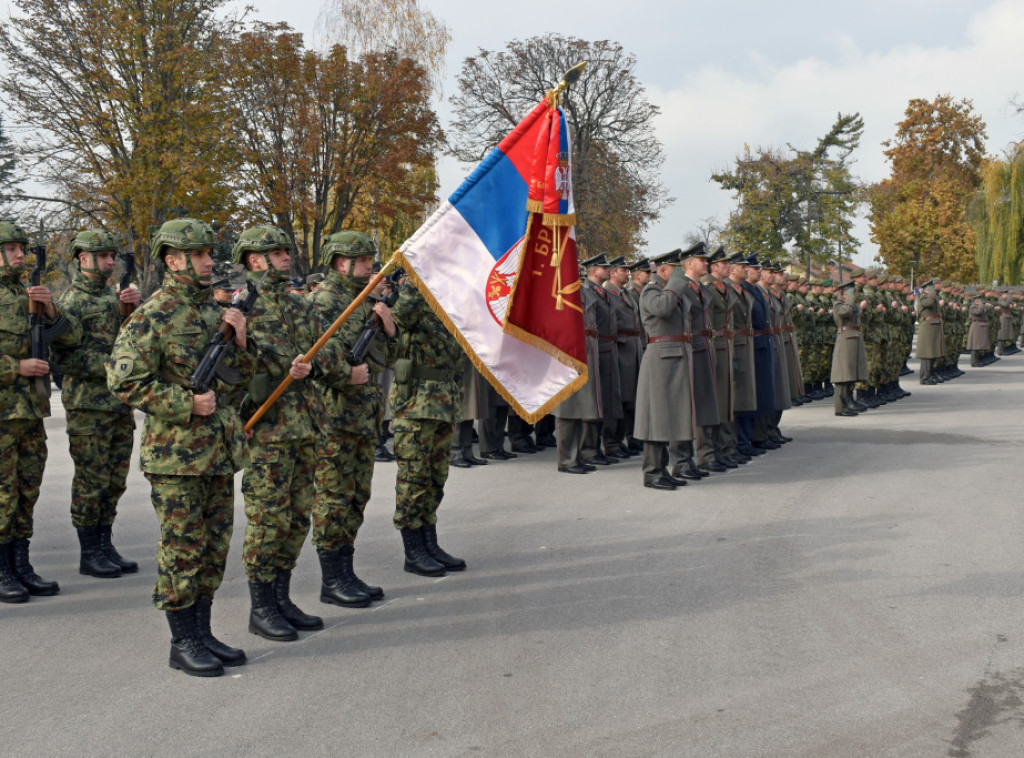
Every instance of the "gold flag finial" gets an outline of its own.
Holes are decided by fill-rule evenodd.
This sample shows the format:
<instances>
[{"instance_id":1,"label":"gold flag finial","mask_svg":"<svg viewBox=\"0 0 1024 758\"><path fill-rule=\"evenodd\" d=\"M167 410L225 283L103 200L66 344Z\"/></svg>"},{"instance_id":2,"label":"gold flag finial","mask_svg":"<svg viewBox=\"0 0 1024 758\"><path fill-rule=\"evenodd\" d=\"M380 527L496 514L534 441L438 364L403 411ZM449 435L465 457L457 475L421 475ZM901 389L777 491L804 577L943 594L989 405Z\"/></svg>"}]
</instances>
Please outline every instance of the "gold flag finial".
<instances>
[{"instance_id":1,"label":"gold flag finial","mask_svg":"<svg viewBox=\"0 0 1024 758\"><path fill-rule=\"evenodd\" d=\"M587 61L582 61L566 71L558 85L547 93L546 97L551 107L557 107L560 103L560 97L565 90L579 79L587 64Z\"/></svg>"}]
</instances>

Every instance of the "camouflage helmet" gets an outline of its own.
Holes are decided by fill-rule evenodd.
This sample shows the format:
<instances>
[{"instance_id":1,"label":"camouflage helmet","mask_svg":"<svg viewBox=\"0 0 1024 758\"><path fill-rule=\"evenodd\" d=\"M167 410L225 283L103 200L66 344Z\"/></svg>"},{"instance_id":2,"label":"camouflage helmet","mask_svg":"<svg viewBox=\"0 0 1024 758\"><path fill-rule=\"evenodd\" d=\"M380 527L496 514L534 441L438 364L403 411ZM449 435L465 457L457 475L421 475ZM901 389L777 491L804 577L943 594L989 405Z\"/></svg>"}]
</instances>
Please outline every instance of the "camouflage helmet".
<instances>
[{"instance_id":1,"label":"camouflage helmet","mask_svg":"<svg viewBox=\"0 0 1024 758\"><path fill-rule=\"evenodd\" d=\"M290 239L284 231L272 225L259 225L245 230L238 238L231 251L232 260L236 263L244 263L245 252L264 252L277 249L293 250L293 245Z\"/></svg>"},{"instance_id":2,"label":"camouflage helmet","mask_svg":"<svg viewBox=\"0 0 1024 758\"><path fill-rule=\"evenodd\" d=\"M375 256L376 250L370 237L364 233L355 231L343 231L328 236L324 241L321 248L321 264L330 266L335 256L354 258L366 255Z\"/></svg>"},{"instance_id":3,"label":"camouflage helmet","mask_svg":"<svg viewBox=\"0 0 1024 758\"><path fill-rule=\"evenodd\" d=\"M29 238L23 228L13 221L0 221L0 244L10 242L21 242L26 245L29 244Z\"/></svg>"},{"instance_id":4,"label":"camouflage helmet","mask_svg":"<svg viewBox=\"0 0 1024 758\"><path fill-rule=\"evenodd\" d=\"M110 251L116 254L120 252L119 246L113 236L107 231L99 229L92 229L79 232L70 244L70 255L73 260L79 252L85 252L94 253L104 251Z\"/></svg>"},{"instance_id":5,"label":"camouflage helmet","mask_svg":"<svg viewBox=\"0 0 1024 758\"><path fill-rule=\"evenodd\" d=\"M205 248L214 248L217 243L217 238L211 226L204 222L190 218L183 218L165 222L152 237L150 253L153 259L160 260L164 247L169 247L184 251Z\"/></svg>"}]
</instances>

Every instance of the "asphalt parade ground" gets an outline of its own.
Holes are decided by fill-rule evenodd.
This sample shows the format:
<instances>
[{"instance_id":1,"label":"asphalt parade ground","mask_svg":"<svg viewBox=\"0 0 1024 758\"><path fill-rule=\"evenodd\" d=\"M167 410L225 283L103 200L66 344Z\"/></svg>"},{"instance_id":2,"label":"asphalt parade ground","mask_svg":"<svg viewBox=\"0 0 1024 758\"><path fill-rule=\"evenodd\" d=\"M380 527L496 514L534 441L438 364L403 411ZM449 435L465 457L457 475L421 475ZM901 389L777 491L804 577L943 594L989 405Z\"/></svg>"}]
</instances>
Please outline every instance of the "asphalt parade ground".
<instances>
[{"instance_id":1,"label":"asphalt parade ground","mask_svg":"<svg viewBox=\"0 0 1024 758\"><path fill-rule=\"evenodd\" d=\"M72 468L58 395L47 428L50 451L32 544L32 559L42 576L60 581L60 595L0 608L0 753L6 756L777 756L1024 756L1024 533L1021 501L1024 461L1024 353L941 385L920 387L916 374L903 380L914 396L854 418L835 418L830 399L786 412L781 428L795 441L734 471L668 493L642 488L639 457L582 477L556 473L554 450L468 470L452 469L440 515L441 544L469 562L469 570L432 580L403 572L400 538L392 523L395 464L377 464L366 523L357 542L356 568L366 581L384 586L388 598L367 610L321 605L316 554L307 542L293 579L293 597L304 610L324 616L327 628L289 643L271 643L247 633L248 593L240 559L245 518L236 486L235 528L225 581L213 606L213 629L222 640L246 648L250 662L218 679L191 678L168 668L168 625L151 604L158 528L136 453L113 538L121 553L141 563L140 573L106 581L77 574L78 545L68 512Z\"/></svg>"}]
</instances>

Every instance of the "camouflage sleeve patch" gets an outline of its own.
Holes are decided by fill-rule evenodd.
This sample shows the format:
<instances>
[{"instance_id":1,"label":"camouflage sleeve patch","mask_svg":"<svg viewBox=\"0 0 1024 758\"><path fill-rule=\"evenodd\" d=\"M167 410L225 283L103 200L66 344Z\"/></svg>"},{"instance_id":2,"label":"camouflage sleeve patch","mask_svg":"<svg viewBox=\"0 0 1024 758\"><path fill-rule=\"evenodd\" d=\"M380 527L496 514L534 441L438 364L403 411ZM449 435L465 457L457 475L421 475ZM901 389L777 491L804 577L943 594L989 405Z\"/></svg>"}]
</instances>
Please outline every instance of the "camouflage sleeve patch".
<instances>
[{"instance_id":1,"label":"camouflage sleeve patch","mask_svg":"<svg viewBox=\"0 0 1024 758\"><path fill-rule=\"evenodd\" d=\"M115 376L120 379L124 379L131 375L134 365L134 359L129 355L122 354L112 358L112 370Z\"/></svg>"}]
</instances>

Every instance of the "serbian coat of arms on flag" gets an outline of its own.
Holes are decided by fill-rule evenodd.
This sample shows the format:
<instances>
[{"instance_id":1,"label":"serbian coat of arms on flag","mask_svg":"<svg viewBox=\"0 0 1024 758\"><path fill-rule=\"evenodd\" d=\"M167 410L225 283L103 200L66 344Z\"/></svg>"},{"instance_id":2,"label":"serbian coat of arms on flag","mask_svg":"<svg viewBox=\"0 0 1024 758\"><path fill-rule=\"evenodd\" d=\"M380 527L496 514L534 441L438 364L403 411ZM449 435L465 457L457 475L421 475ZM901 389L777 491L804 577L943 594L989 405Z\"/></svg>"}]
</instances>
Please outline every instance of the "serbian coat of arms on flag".
<instances>
[{"instance_id":1,"label":"serbian coat of arms on flag","mask_svg":"<svg viewBox=\"0 0 1024 758\"><path fill-rule=\"evenodd\" d=\"M399 250L396 257L449 330L454 334L476 367L526 422L534 423L587 382L587 370L575 235L569 136L562 111L550 96L536 106Z\"/></svg>"}]
</instances>

